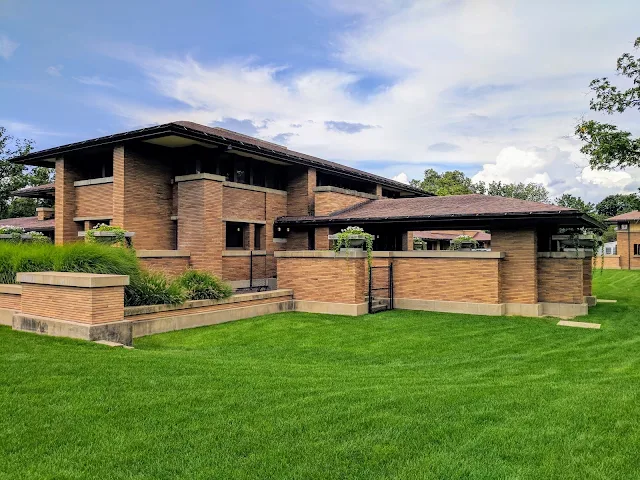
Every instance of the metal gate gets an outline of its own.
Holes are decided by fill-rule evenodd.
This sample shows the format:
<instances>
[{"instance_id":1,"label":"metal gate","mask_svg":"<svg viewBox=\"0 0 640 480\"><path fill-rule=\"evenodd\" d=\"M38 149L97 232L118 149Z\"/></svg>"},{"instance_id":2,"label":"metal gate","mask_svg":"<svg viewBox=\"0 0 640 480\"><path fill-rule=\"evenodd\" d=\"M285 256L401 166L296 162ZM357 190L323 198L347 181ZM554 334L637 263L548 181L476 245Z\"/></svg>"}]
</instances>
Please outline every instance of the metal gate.
<instances>
[{"instance_id":1,"label":"metal gate","mask_svg":"<svg viewBox=\"0 0 640 480\"><path fill-rule=\"evenodd\" d=\"M386 310L390 310L394 308L393 275L393 264L391 263L387 266L369 266L368 313L375 313Z\"/></svg>"},{"instance_id":2,"label":"metal gate","mask_svg":"<svg viewBox=\"0 0 640 480\"><path fill-rule=\"evenodd\" d=\"M269 290L267 260L267 255L263 254L255 255L253 250L251 250L248 257L246 257L248 261L248 271L249 277L248 282L248 286L244 286L236 289L236 293L245 293Z\"/></svg>"}]
</instances>

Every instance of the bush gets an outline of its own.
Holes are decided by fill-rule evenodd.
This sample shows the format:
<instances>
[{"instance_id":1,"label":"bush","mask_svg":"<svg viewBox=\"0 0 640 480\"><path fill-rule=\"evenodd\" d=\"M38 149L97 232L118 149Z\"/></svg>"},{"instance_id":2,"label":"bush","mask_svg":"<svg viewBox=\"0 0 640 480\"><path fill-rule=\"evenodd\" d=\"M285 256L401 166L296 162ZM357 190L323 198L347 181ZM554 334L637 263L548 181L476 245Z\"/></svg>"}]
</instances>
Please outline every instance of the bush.
<instances>
[{"instance_id":1,"label":"bush","mask_svg":"<svg viewBox=\"0 0 640 480\"><path fill-rule=\"evenodd\" d=\"M132 277L140 274L140 268L139 263L134 251L126 249L96 244L89 244L78 242L56 247L52 247L55 253L54 271L106 274L128 275Z\"/></svg>"},{"instance_id":2,"label":"bush","mask_svg":"<svg viewBox=\"0 0 640 480\"><path fill-rule=\"evenodd\" d=\"M221 299L231 296L233 292L231 286L212 275L205 272L194 270L188 270L176 279L175 283L183 289L188 300Z\"/></svg>"},{"instance_id":3,"label":"bush","mask_svg":"<svg viewBox=\"0 0 640 480\"><path fill-rule=\"evenodd\" d=\"M130 285L125 288L125 306L132 306L166 304L182 304L186 299L186 295L182 288L175 282L169 282L164 274L157 272L149 272L143 270L136 275L130 277Z\"/></svg>"}]
</instances>

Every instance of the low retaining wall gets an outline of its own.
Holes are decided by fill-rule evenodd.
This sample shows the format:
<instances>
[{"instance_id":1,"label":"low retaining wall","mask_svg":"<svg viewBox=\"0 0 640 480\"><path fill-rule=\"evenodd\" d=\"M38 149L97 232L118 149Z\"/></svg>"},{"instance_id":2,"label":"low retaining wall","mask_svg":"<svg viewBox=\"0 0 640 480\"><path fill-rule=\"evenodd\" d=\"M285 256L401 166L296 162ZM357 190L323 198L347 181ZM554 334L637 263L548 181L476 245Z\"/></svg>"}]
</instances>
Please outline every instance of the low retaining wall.
<instances>
[{"instance_id":1,"label":"low retaining wall","mask_svg":"<svg viewBox=\"0 0 640 480\"><path fill-rule=\"evenodd\" d=\"M206 300L190 301L180 305L158 305L134 307L126 307L124 314L126 320L132 324L132 337L137 337L170 331L212 325L269 314L293 310L294 306L292 300L293 294L291 290L281 289L272 291L238 294L223 300Z\"/></svg>"},{"instance_id":2,"label":"low retaining wall","mask_svg":"<svg viewBox=\"0 0 640 480\"><path fill-rule=\"evenodd\" d=\"M394 308L485 315L553 316L572 317L589 313L587 303L595 301L591 296L591 259L584 255L576 259L574 254L539 254L530 261L537 268L511 272L510 276L504 276L502 270L510 252L408 251L373 252L373 266L393 265ZM358 315L367 312L368 279L366 253L361 251L337 254L331 251L286 251L276 253L278 272L278 286L293 289L296 310L321 313ZM514 281L521 276L527 278L520 297L532 300L528 302L506 302L505 288L512 293L518 290L514 285L504 285L505 280ZM373 272L375 285L386 285L387 270L380 269Z\"/></svg>"},{"instance_id":3,"label":"low retaining wall","mask_svg":"<svg viewBox=\"0 0 640 480\"><path fill-rule=\"evenodd\" d=\"M0 325L11 326L13 321L13 315L21 310L21 298L22 288L20 285L10 284L0 284Z\"/></svg>"},{"instance_id":4,"label":"low retaining wall","mask_svg":"<svg viewBox=\"0 0 640 480\"><path fill-rule=\"evenodd\" d=\"M177 277L190 267L190 252L179 250L139 250L135 252L139 260L141 265L148 270L153 271L160 271L170 277Z\"/></svg>"},{"instance_id":5,"label":"low retaining wall","mask_svg":"<svg viewBox=\"0 0 640 480\"><path fill-rule=\"evenodd\" d=\"M621 269L621 264L620 255L604 255L603 257L599 256L594 256L592 264L594 269L601 269L599 268L608 269Z\"/></svg>"}]
</instances>

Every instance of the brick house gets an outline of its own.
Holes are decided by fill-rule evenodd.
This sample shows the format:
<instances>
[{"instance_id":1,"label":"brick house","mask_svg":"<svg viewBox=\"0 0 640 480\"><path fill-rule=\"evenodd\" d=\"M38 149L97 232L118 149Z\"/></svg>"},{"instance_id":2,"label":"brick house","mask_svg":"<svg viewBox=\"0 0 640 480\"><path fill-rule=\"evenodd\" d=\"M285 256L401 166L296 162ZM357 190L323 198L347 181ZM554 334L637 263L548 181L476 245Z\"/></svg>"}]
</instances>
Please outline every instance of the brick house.
<instances>
[{"instance_id":1,"label":"brick house","mask_svg":"<svg viewBox=\"0 0 640 480\"><path fill-rule=\"evenodd\" d=\"M347 298L340 282L344 280L344 263L330 264L325 261L330 247L328 236L347 226L360 226L375 237L376 262L397 263L398 292L403 295L404 308L437 301L441 308L453 308L448 304L490 305L490 312L541 314L543 304L585 305L585 298L591 295L591 260L555 252L551 236L561 228L602 226L595 220L577 210L508 198L473 195L435 197L408 185L227 130L185 122L175 122L30 153L14 160L23 164L55 167L55 243L73 242L98 223L116 224L135 234L132 241L143 264L175 275L189 266L213 272L239 289L258 279L293 289L295 301L305 301L310 311L325 311L323 304L345 296L361 313L366 277L364 263L349 271L359 273ZM470 230L491 231L491 252L408 252L413 249L413 231ZM470 276L480 280L461 287L460 280ZM321 263L311 259L316 253Z\"/></svg>"},{"instance_id":2,"label":"brick house","mask_svg":"<svg viewBox=\"0 0 640 480\"><path fill-rule=\"evenodd\" d=\"M640 211L633 211L627 213L612 217L606 220L606 223L615 225L617 236L617 250L616 254L605 255L604 259L605 263L605 268L624 269L640 269Z\"/></svg>"}]
</instances>

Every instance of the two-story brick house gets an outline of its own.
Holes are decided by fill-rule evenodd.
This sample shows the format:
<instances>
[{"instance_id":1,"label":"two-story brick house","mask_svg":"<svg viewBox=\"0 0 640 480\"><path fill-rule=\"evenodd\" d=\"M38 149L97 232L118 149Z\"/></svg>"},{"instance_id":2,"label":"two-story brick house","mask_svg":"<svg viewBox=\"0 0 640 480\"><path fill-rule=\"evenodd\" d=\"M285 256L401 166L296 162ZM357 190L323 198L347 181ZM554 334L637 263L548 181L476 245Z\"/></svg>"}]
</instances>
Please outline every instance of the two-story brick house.
<instances>
[{"instance_id":1,"label":"two-story brick house","mask_svg":"<svg viewBox=\"0 0 640 480\"><path fill-rule=\"evenodd\" d=\"M249 278L270 278L275 276L274 251L286 249L314 249L318 243L328 248L327 229L273 227L278 217L328 214L372 199L423 196L427 194L410 186L359 170L289 150L285 147L219 128L212 128L189 122L175 122L36 152L17 159L20 163L55 167L55 243L60 244L77 240L84 232L99 223L118 225L136 234L132 241L144 263L152 267L175 273L189 266L210 271L242 287ZM38 195L31 189L26 189L20 195Z\"/></svg>"}]
</instances>

